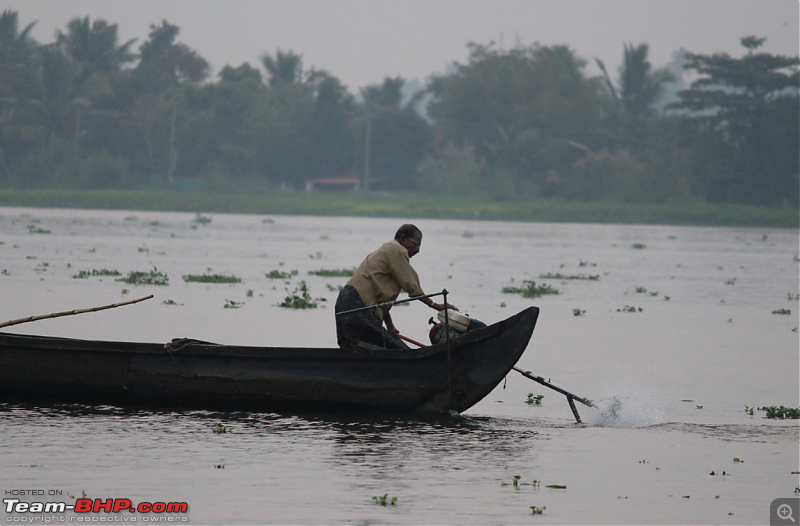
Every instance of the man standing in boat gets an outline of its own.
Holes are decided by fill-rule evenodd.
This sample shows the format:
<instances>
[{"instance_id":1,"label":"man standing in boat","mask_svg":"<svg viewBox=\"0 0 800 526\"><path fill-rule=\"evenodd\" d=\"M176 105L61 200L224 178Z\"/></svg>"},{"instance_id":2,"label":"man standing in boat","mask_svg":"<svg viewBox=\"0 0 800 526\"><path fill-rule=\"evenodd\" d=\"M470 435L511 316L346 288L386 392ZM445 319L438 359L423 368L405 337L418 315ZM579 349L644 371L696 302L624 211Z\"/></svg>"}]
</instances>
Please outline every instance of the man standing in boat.
<instances>
[{"instance_id":1,"label":"man standing in boat","mask_svg":"<svg viewBox=\"0 0 800 526\"><path fill-rule=\"evenodd\" d=\"M397 231L393 240L384 244L365 258L357 268L351 278L339 293L335 307L336 313L395 301L402 289L411 297L424 295L417 273L410 264L410 259L420 252L422 240L422 232L414 224L404 224ZM392 349L409 348L398 336L399 332L393 323L390 311L391 305L335 317L336 318L337 340L341 348L351 348L354 340ZM444 310L445 306L434 301L429 297L418 300L438 311ZM459 310L452 305L447 304L449 309Z\"/></svg>"}]
</instances>

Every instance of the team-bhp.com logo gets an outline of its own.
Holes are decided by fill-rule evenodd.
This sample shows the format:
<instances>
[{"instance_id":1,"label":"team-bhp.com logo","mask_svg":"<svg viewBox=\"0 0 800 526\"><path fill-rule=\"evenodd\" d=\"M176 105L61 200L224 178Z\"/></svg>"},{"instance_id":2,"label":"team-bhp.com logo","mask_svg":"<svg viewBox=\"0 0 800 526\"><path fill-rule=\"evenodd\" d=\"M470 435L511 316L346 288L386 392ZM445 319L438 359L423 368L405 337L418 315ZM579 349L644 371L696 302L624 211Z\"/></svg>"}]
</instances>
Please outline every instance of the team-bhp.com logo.
<instances>
[{"instance_id":1,"label":"team-bhp.com logo","mask_svg":"<svg viewBox=\"0 0 800 526\"><path fill-rule=\"evenodd\" d=\"M25 514L33 513L50 514L64 513L68 511L78 514L122 513L157 514L141 516L142 522L188 522L188 518L184 516L174 516L165 514L184 514L188 512L188 502L142 502L135 505L130 499L125 498L93 499L81 498L76 500L74 504L68 504L64 502L25 502L17 498L5 498L3 502L6 513ZM69 517L69 522L98 522L100 517L93 515L79 515ZM126 518L119 517L116 521L135 522L136 516L130 516ZM66 522L66 517L59 517L52 522ZM6 522L22 522L13 520L6 516ZM111 520L107 516L103 522Z\"/></svg>"}]
</instances>

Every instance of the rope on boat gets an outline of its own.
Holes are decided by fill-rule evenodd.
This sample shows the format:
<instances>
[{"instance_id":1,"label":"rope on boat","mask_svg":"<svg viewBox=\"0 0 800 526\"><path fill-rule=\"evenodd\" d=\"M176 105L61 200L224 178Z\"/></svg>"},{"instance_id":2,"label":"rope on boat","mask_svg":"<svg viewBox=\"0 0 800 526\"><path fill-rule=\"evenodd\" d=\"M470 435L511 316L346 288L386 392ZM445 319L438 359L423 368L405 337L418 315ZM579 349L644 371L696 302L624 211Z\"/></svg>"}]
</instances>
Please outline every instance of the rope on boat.
<instances>
[{"instance_id":1,"label":"rope on boat","mask_svg":"<svg viewBox=\"0 0 800 526\"><path fill-rule=\"evenodd\" d=\"M140 302L153 298L153 294L145 297L137 299L104 306L60 312L43 315L33 316L7 321L0 324L0 328L36 321L47 319L93 312L115 308Z\"/></svg>"}]
</instances>

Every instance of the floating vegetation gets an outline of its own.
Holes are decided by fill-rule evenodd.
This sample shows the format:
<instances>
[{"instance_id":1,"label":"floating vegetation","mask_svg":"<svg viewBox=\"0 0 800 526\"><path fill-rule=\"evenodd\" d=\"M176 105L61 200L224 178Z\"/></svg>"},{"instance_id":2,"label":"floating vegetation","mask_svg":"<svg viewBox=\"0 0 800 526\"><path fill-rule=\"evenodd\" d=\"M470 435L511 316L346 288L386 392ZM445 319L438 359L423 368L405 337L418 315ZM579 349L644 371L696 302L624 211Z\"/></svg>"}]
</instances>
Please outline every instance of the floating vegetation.
<instances>
[{"instance_id":1,"label":"floating vegetation","mask_svg":"<svg viewBox=\"0 0 800 526\"><path fill-rule=\"evenodd\" d=\"M206 216L199 213L197 213L195 217L192 221L197 224L209 224L212 222L212 218L210 216Z\"/></svg>"},{"instance_id":2,"label":"floating vegetation","mask_svg":"<svg viewBox=\"0 0 800 526\"><path fill-rule=\"evenodd\" d=\"M277 305L284 308L299 309L309 309L318 307L317 302L321 298L313 299L310 294L305 280L301 280L295 290L291 293L286 292L288 294L283 302Z\"/></svg>"},{"instance_id":3,"label":"floating vegetation","mask_svg":"<svg viewBox=\"0 0 800 526\"><path fill-rule=\"evenodd\" d=\"M532 393L528 393L526 403L530 405L541 405L541 402L544 396L542 395L535 395Z\"/></svg>"},{"instance_id":4,"label":"floating vegetation","mask_svg":"<svg viewBox=\"0 0 800 526\"><path fill-rule=\"evenodd\" d=\"M597 263L593 263L588 261L580 260L579 261L579 265L580 267L584 267L588 266L597 267Z\"/></svg>"},{"instance_id":5,"label":"floating vegetation","mask_svg":"<svg viewBox=\"0 0 800 526\"><path fill-rule=\"evenodd\" d=\"M725 282L726 285L735 285L736 281L736 279L735 277L730 279Z\"/></svg>"},{"instance_id":6,"label":"floating vegetation","mask_svg":"<svg viewBox=\"0 0 800 526\"><path fill-rule=\"evenodd\" d=\"M43 229L35 225L31 224L27 228L30 234L51 234L52 232L51 230Z\"/></svg>"},{"instance_id":7,"label":"floating vegetation","mask_svg":"<svg viewBox=\"0 0 800 526\"><path fill-rule=\"evenodd\" d=\"M578 316L582 316L586 314L586 311L581 309L573 309L573 315L577 317Z\"/></svg>"},{"instance_id":8,"label":"floating vegetation","mask_svg":"<svg viewBox=\"0 0 800 526\"><path fill-rule=\"evenodd\" d=\"M530 483L524 483L519 481L523 478L519 475L515 475L511 483L503 482L499 483L501 487L514 486L512 487L518 488L521 486L531 486L535 488L538 488L540 484L540 480L534 480Z\"/></svg>"},{"instance_id":9,"label":"floating vegetation","mask_svg":"<svg viewBox=\"0 0 800 526\"><path fill-rule=\"evenodd\" d=\"M10 273L7 269L3 269L1 270L0 271L0 275L9 276L10 274Z\"/></svg>"},{"instance_id":10,"label":"floating vegetation","mask_svg":"<svg viewBox=\"0 0 800 526\"><path fill-rule=\"evenodd\" d=\"M565 485L564 485L553 484L545 486L548 488L555 489L567 489L567 486Z\"/></svg>"},{"instance_id":11,"label":"floating vegetation","mask_svg":"<svg viewBox=\"0 0 800 526\"><path fill-rule=\"evenodd\" d=\"M225 468L225 464L214 464L215 469L223 469Z\"/></svg>"},{"instance_id":12,"label":"floating vegetation","mask_svg":"<svg viewBox=\"0 0 800 526\"><path fill-rule=\"evenodd\" d=\"M793 301L800 300L800 294L787 293L787 297L788 301Z\"/></svg>"},{"instance_id":13,"label":"floating vegetation","mask_svg":"<svg viewBox=\"0 0 800 526\"><path fill-rule=\"evenodd\" d=\"M633 249L635 249L639 250L644 249L647 247L646 244L640 243L634 243L632 246Z\"/></svg>"},{"instance_id":14,"label":"floating vegetation","mask_svg":"<svg viewBox=\"0 0 800 526\"><path fill-rule=\"evenodd\" d=\"M737 457L734 457L733 460L734 463L743 463L744 461Z\"/></svg>"},{"instance_id":15,"label":"floating vegetation","mask_svg":"<svg viewBox=\"0 0 800 526\"><path fill-rule=\"evenodd\" d=\"M326 284L326 286L328 289L328 290L332 292L339 291L344 287L340 286L342 285L334 286L330 284ZM406 305L404 304L399 304L402 305Z\"/></svg>"},{"instance_id":16,"label":"floating vegetation","mask_svg":"<svg viewBox=\"0 0 800 526\"><path fill-rule=\"evenodd\" d=\"M254 291L250 289L248 289L246 293L246 297L250 298L253 297L254 293Z\"/></svg>"},{"instance_id":17,"label":"floating vegetation","mask_svg":"<svg viewBox=\"0 0 800 526\"><path fill-rule=\"evenodd\" d=\"M601 277L598 275L586 275L582 274L572 275L565 275L558 272L556 273L548 273L539 275L539 279L566 280L581 280L598 281Z\"/></svg>"},{"instance_id":18,"label":"floating vegetation","mask_svg":"<svg viewBox=\"0 0 800 526\"><path fill-rule=\"evenodd\" d=\"M771 314L776 315L791 315L791 310L782 308L781 309L773 310Z\"/></svg>"},{"instance_id":19,"label":"floating vegetation","mask_svg":"<svg viewBox=\"0 0 800 526\"><path fill-rule=\"evenodd\" d=\"M221 434L232 433L232 427L226 427L221 423L219 423L215 425L217 426L212 426L212 431L216 434Z\"/></svg>"},{"instance_id":20,"label":"floating vegetation","mask_svg":"<svg viewBox=\"0 0 800 526\"><path fill-rule=\"evenodd\" d=\"M237 309L244 305L244 302L238 302L231 300L226 299L225 302L226 302L224 306L225 309Z\"/></svg>"},{"instance_id":21,"label":"floating vegetation","mask_svg":"<svg viewBox=\"0 0 800 526\"><path fill-rule=\"evenodd\" d=\"M394 497L389 498L389 494L387 493L381 496L373 496L372 498L373 502L377 505L385 506L389 505L393 506L397 504L398 498Z\"/></svg>"},{"instance_id":22,"label":"floating vegetation","mask_svg":"<svg viewBox=\"0 0 800 526\"><path fill-rule=\"evenodd\" d=\"M215 274L191 275L184 275L183 280L188 283L192 282L203 283L228 284L237 283L241 283L241 278L230 276Z\"/></svg>"},{"instance_id":23,"label":"floating vegetation","mask_svg":"<svg viewBox=\"0 0 800 526\"><path fill-rule=\"evenodd\" d=\"M754 413L754 408L750 407L749 408L746 404L744 412L752 416Z\"/></svg>"},{"instance_id":24,"label":"floating vegetation","mask_svg":"<svg viewBox=\"0 0 800 526\"><path fill-rule=\"evenodd\" d=\"M184 304L177 303L173 300L172 299L168 299L163 301L162 302L163 305L172 306L181 306Z\"/></svg>"},{"instance_id":25,"label":"floating vegetation","mask_svg":"<svg viewBox=\"0 0 800 526\"><path fill-rule=\"evenodd\" d=\"M144 272L140 271L130 271L127 277L117 279L116 281L118 281L133 285L152 285L165 286L169 284L168 276L155 268L151 271Z\"/></svg>"},{"instance_id":26,"label":"floating vegetation","mask_svg":"<svg viewBox=\"0 0 800 526\"><path fill-rule=\"evenodd\" d=\"M118 270L100 269L93 269L91 270L82 270L77 273L79 274L72 275L73 279L86 279L90 277L105 276L112 276L114 277L121 276L121 274Z\"/></svg>"},{"instance_id":27,"label":"floating vegetation","mask_svg":"<svg viewBox=\"0 0 800 526\"><path fill-rule=\"evenodd\" d=\"M273 270L270 272L265 274L265 277L269 279L282 279L286 280L298 274L298 270L293 270L290 272L285 272L278 270Z\"/></svg>"},{"instance_id":28,"label":"floating vegetation","mask_svg":"<svg viewBox=\"0 0 800 526\"><path fill-rule=\"evenodd\" d=\"M620 309L617 309L617 313L618 312L630 313L643 312L643 309L640 307L636 307L627 305Z\"/></svg>"},{"instance_id":29,"label":"floating vegetation","mask_svg":"<svg viewBox=\"0 0 800 526\"><path fill-rule=\"evenodd\" d=\"M524 297L529 298L534 298L546 295L555 295L560 294L558 290L547 284L537 285L535 281L531 280L523 280L523 287L516 287L510 286L502 288L502 292L506 294L520 294Z\"/></svg>"},{"instance_id":30,"label":"floating vegetation","mask_svg":"<svg viewBox=\"0 0 800 526\"><path fill-rule=\"evenodd\" d=\"M789 408L782 406L766 406L758 408L758 410L766 412L766 418L775 419L800 419L800 408Z\"/></svg>"},{"instance_id":31,"label":"floating vegetation","mask_svg":"<svg viewBox=\"0 0 800 526\"><path fill-rule=\"evenodd\" d=\"M536 506L530 506L530 507L532 511L532 515L542 515L545 510L546 510L546 506L544 506L540 508Z\"/></svg>"},{"instance_id":32,"label":"floating vegetation","mask_svg":"<svg viewBox=\"0 0 800 526\"><path fill-rule=\"evenodd\" d=\"M474 233L470 231L465 231L462 233L462 237L467 238L472 238L474 237Z\"/></svg>"},{"instance_id":33,"label":"floating vegetation","mask_svg":"<svg viewBox=\"0 0 800 526\"><path fill-rule=\"evenodd\" d=\"M507 486L512 485L515 487L519 487L520 483L519 482L521 478L521 476L516 474L513 478L512 482L510 483L501 482L501 486Z\"/></svg>"},{"instance_id":34,"label":"floating vegetation","mask_svg":"<svg viewBox=\"0 0 800 526\"><path fill-rule=\"evenodd\" d=\"M325 277L349 277L353 276L355 269L354 268L350 269L326 269L312 270L308 272L309 275L313 275Z\"/></svg>"}]
</instances>

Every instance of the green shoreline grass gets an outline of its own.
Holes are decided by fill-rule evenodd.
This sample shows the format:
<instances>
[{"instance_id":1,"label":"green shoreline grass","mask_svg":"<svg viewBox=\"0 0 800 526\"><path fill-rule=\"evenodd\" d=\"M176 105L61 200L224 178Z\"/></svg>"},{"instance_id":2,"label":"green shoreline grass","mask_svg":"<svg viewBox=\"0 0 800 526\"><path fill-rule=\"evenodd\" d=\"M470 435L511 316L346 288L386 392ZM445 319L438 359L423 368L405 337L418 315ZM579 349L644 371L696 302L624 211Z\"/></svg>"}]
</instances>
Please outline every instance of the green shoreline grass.
<instances>
[{"instance_id":1,"label":"green shoreline grass","mask_svg":"<svg viewBox=\"0 0 800 526\"><path fill-rule=\"evenodd\" d=\"M556 200L498 201L415 194L275 192L271 194L195 192L177 192L165 190L107 190L85 191L59 190L18 190L0 189L0 206L11 207L91 209L144 211L171 211L201 213L233 213L248 214L420 218L502 221L680 225L685 226L725 226L799 228L800 218L797 208L776 208L702 203L682 204L640 204L564 202Z\"/></svg>"}]
</instances>

